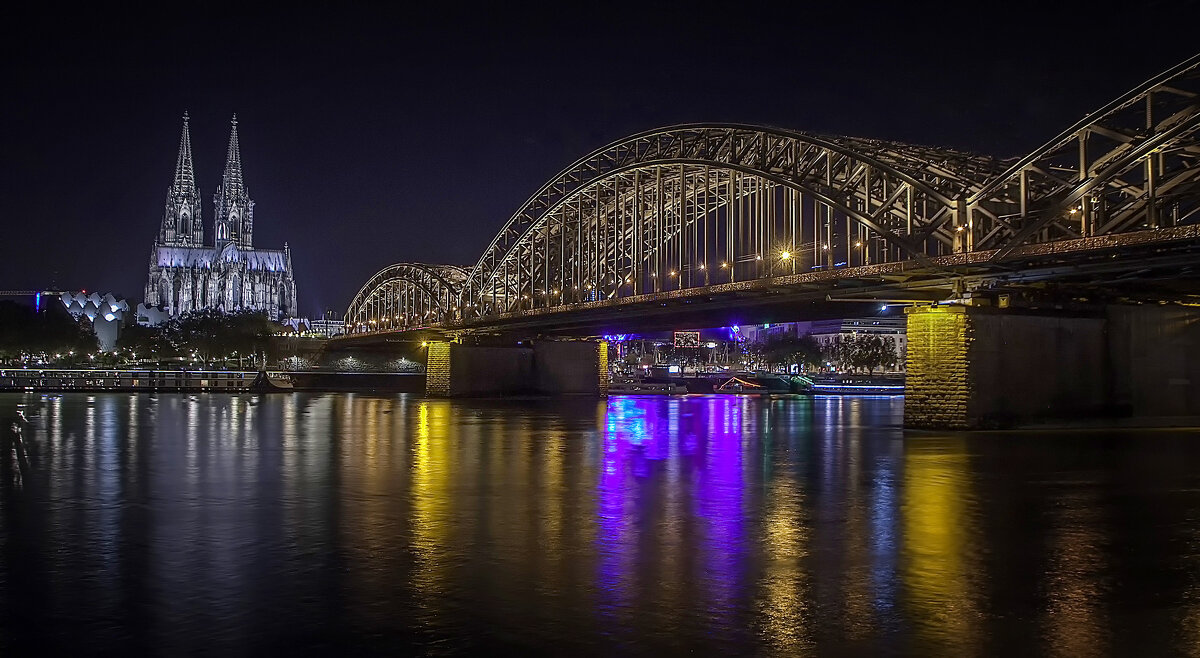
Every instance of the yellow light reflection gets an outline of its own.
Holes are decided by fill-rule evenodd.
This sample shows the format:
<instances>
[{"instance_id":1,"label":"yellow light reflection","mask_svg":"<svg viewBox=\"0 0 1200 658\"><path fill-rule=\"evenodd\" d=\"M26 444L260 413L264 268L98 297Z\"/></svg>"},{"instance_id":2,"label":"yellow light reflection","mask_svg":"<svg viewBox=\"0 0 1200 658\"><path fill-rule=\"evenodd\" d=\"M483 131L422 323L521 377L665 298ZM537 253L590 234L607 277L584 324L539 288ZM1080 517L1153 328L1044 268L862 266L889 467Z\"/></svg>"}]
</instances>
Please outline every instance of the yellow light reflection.
<instances>
[{"instance_id":1,"label":"yellow light reflection","mask_svg":"<svg viewBox=\"0 0 1200 658\"><path fill-rule=\"evenodd\" d=\"M793 655L811 653L813 646L810 578L803 564L808 555L809 531L803 523L805 502L802 494L791 477L774 478L767 500L764 523L764 554L769 557L765 565L763 580L764 595L760 607L768 647L777 655Z\"/></svg>"},{"instance_id":2,"label":"yellow light reflection","mask_svg":"<svg viewBox=\"0 0 1200 658\"><path fill-rule=\"evenodd\" d=\"M978 630L978 611L973 592L968 528L971 499L968 483L968 462L963 438L941 440L919 440L906 443L903 496L903 517L904 541L902 577L918 635L929 644L964 650L976 645Z\"/></svg>"},{"instance_id":3,"label":"yellow light reflection","mask_svg":"<svg viewBox=\"0 0 1200 658\"><path fill-rule=\"evenodd\" d=\"M412 526L414 549L419 565L414 574L414 586L425 595L425 600L432 600L440 590L449 562L446 552L446 544L450 521L449 462L449 448L446 433L450 408L445 400L423 400L417 404L415 442L413 455L412 490L413 512Z\"/></svg>"}]
</instances>

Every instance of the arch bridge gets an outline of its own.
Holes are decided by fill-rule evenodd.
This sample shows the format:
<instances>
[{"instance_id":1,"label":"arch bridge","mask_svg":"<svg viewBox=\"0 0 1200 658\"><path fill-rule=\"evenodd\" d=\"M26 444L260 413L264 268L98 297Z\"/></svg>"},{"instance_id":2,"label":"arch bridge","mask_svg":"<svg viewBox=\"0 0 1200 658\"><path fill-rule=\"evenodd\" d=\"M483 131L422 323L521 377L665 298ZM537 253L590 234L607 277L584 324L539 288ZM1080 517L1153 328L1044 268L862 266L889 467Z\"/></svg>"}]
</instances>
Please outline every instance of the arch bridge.
<instances>
[{"instance_id":1,"label":"arch bridge","mask_svg":"<svg viewBox=\"0 0 1200 658\"><path fill-rule=\"evenodd\" d=\"M467 276L466 269L451 265L429 265L418 263L397 263L388 266L375 273L356 294L346 313L347 329L354 325L356 333L367 333L422 329L447 323L454 320L453 310L456 306L461 287Z\"/></svg>"},{"instance_id":2,"label":"arch bridge","mask_svg":"<svg viewBox=\"0 0 1200 658\"><path fill-rule=\"evenodd\" d=\"M660 128L619 140L582 157L544 184L508 219L471 269L403 263L384 268L364 285L346 312L351 336L428 328L469 332L504 326L555 327L589 316L601 323L619 310L731 306L846 298L936 300L975 287L1003 287L1044 280L1120 281L1149 268L1171 269L1192 262L1200 235L1200 61L1199 54L1129 91L1021 158L1001 159L941 148L738 124L696 124Z\"/></svg>"}]
</instances>

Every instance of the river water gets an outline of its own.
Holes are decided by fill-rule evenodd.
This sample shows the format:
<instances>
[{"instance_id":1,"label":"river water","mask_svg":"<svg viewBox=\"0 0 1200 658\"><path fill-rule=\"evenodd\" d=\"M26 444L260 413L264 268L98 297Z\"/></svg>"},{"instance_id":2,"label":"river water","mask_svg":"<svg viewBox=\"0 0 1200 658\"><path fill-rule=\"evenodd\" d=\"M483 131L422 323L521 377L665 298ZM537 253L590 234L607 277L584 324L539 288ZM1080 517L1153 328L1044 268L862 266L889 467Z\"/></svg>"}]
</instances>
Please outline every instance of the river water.
<instances>
[{"instance_id":1,"label":"river water","mask_svg":"<svg viewBox=\"0 0 1200 658\"><path fill-rule=\"evenodd\" d=\"M763 400L713 396L592 400L444 401L417 397L298 393L272 396L81 394L0 394L0 413L25 405L37 454L26 480L3 488L0 650L16 655L157 654L451 654L520 651L533 655L749 655L1200 654L1200 432L1190 430L913 434L901 430L902 398L827 397Z\"/></svg>"}]
</instances>

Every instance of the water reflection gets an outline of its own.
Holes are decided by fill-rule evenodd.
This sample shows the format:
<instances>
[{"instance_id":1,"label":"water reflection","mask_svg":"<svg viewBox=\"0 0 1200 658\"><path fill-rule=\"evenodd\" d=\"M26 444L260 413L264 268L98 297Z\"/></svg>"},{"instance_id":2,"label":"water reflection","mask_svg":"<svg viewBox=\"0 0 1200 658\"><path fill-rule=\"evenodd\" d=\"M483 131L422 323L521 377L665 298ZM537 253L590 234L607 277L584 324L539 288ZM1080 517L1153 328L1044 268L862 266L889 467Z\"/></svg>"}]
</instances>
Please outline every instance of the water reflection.
<instances>
[{"instance_id":1,"label":"water reflection","mask_svg":"<svg viewBox=\"0 0 1200 658\"><path fill-rule=\"evenodd\" d=\"M965 449L965 439L957 438L943 441L911 442L905 446L903 510L904 525L903 582L911 618L916 627L916 640L922 645L942 646L957 653L964 653L977 640L978 611L976 601L981 583L972 581L978 576L970 567L969 561L974 552L969 533L972 526L970 516L973 497L970 487L969 465Z\"/></svg>"},{"instance_id":2,"label":"water reflection","mask_svg":"<svg viewBox=\"0 0 1200 658\"><path fill-rule=\"evenodd\" d=\"M906 436L898 427L903 402L895 398L819 398L764 401L730 397L614 398L604 401L447 401L405 397L300 394L283 396L0 396L0 403L28 405L38 431L35 473L23 490L6 489L3 503L0 650L50 653L135 651L264 653L300 649L443 654L517 649L575 654L714 652L779 655L912 653L952 655L1023 651L1075 656L1115 652L1192 653L1200 635L1199 489L1187 459L1200 456L1200 443L1184 431L1098 437L1083 434Z\"/></svg>"}]
</instances>

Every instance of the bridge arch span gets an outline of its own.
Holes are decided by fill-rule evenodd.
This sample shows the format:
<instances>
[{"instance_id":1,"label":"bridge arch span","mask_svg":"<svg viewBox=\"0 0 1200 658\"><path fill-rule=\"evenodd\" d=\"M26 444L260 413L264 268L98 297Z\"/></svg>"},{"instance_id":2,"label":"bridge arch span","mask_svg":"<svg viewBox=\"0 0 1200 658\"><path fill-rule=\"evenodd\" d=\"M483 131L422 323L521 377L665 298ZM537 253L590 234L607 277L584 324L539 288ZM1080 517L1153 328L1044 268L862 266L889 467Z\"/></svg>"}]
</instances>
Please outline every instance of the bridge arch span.
<instances>
[{"instance_id":1,"label":"bridge arch span","mask_svg":"<svg viewBox=\"0 0 1200 658\"><path fill-rule=\"evenodd\" d=\"M349 305L345 318L347 334L386 330L395 331L420 328L453 320L462 284L467 274L466 269L451 265L431 265L419 263L396 263L379 270L362 286Z\"/></svg>"},{"instance_id":2,"label":"bridge arch span","mask_svg":"<svg viewBox=\"0 0 1200 658\"><path fill-rule=\"evenodd\" d=\"M526 308L549 307L852 264L868 264L962 251L969 246L959 230L960 199L1004 170L1002 161L955 151L860 138L819 136L774 128L733 124L693 124L653 130L615 142L582 158L542 186L505 224L471 271L463 288L461 306L465 319Z\"/></svg>"}]
</instances>

